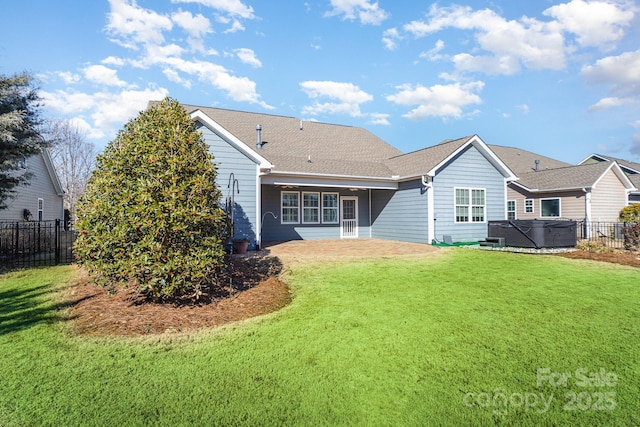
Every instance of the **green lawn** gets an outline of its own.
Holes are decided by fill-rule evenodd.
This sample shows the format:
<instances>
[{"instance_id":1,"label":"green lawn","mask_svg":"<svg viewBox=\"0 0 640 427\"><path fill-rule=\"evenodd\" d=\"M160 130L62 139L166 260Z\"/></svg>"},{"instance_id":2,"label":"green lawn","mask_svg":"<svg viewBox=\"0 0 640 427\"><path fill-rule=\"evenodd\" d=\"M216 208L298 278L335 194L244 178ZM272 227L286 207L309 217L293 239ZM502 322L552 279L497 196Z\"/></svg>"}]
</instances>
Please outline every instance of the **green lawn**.
<instances>
[{"instance_id":1,"label":"green lawn","mask_svg":"<svg viewBox=\"0 0 640 427\"><path fill-rule=\"evenodd\" d=\"M393 425L640 425L640 269L560 258L456 249L433 257L385 259L295 267L287 277L296 296L291 305L277 313L224 328L180 336L170 335L132 339L93 339L71 336L66 305L70 297L65 291L75 278L71 266L15 272L0 276L0 426L65 425Z\"/></svg>"}]
</instances>

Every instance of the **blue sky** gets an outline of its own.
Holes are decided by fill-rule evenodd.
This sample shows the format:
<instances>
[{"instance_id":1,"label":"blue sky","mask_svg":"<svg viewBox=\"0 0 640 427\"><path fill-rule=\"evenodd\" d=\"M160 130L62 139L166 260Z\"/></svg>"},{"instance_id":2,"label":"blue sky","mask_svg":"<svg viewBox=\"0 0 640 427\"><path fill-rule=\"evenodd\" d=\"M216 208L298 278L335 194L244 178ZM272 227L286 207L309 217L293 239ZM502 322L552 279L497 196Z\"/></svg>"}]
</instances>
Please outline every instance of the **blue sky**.
<instances>
[{"instance_id":1,"label":"blue sky","mask_svg":"<svg viewBox=\"0 0 640 427\"><path fill-rule=\"evenodd\" d=\"M488 144L515 146L575 164L593 152L640 162L640 6L634 1L556 0L516 1L510 0L442 2L391 0L323 0L287 1L215 0L5 0L0 18L0 74L29 71L38 77L46 117L72 120L100 150L126 122L144 108L148 101L170 96L184 103L290 116L302 119L363 127L407 153L448 139L477 134Z\"/></svg>"}]
</instances>

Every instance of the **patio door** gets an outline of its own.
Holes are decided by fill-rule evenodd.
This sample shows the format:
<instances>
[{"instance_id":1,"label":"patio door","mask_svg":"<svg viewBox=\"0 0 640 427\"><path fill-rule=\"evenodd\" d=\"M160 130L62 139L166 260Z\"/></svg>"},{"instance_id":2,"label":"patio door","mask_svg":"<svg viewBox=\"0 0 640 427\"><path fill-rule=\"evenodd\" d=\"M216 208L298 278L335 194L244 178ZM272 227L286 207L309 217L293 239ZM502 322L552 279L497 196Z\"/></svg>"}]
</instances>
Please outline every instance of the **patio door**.
<instances>
[{"instance_id":1,"label":"patio door","mask_svg":"<svg viewBox=\"0 0 640 427\"><path fill-rule=\"evenodd\" d=\"M341 203L340 210L340 221L341 227L340 232L341 238L358 238L358 200L357 196L345 196L340 199Z\"/></svg>"}]
</instances>

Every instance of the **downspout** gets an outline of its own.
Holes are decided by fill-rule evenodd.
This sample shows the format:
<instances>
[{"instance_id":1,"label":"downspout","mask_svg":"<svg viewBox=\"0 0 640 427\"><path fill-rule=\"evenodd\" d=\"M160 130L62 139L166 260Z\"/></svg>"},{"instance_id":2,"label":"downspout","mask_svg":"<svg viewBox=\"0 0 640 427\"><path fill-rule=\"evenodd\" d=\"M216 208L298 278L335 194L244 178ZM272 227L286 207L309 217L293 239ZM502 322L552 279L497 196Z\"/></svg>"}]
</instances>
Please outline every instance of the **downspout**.
<instances>
[{"instance_id":1,"label":"downspout","mask_svg":"<svg viewBox=\"0 0 640 427\"><path fill-rule=\"evenodd\" d=\"M591 189L584 188L582 189L585 193L585 238L590 240L590 223L592 219L592 194Z\"/></svg>"},{"instance_id":2,"label":"downspout","mask_svg":"<svg viewBox=\"0 0 640 427\"><path fill-rule=\"evenodd\" d=\"M262 247L262 222L261 224L262 218L261 213L262 209L261 190L261 182L260 165L256 165L256 226L258 231L257 236L256 243L256 250L260 250Z\"/></svg>"},{"instance_id":3,"label":"downspout","mask_svg":"<svg viewBox=\"0 0 640 427\"><path fill-rule=\"evenodd\" d=\"M371 200L372 195L371 188L368 189L369 195L369 238L372 238L372 198Z\"/></svg>"},{"instance_id":4,"label":"downspout","mask_svg":"<svg viewBox=\"0 0 640 427\"><path fill-rule=\"evenodd\" d=\"M435 217L434 204L433 183L433 179L427 175L422 175L422 185L426 188L427 194L427 205L428 215L427 220L428 224L428 234L427 239L429 243L433 244L435 241Z\"/></svg>"}]
</instances>

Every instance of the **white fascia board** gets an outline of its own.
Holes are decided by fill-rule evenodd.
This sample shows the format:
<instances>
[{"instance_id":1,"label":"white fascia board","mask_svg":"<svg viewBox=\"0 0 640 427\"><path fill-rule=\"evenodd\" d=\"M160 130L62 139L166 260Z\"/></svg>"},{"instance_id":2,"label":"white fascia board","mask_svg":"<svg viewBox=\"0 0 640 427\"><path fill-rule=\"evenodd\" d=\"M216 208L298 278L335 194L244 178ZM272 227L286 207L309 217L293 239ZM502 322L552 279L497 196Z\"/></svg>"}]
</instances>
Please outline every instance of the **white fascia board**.
<instances>
[{"instance_id":1,"label":"white fascia board","mask_svg":"<svg viewBox=\"0 0 640 427\"><path fill-rule=\"evenodd\" d=\"M42 148L41 152L47 171L58 196L64 196L65 192L62 187L61 183L57 174L48 150L47 148Z\"/></svg>"},{"instance_id":2,"label":"white fascia board","mask_svg":"<svg viewBox=\"0 0 640 427\"><path fill-rule=\"evenodd\" d=\"M224 138L240 151L256 162L260 168L264 170L273 168L273 165L266 159L239 139L200 110L196 110L189 115L194 120L199 121L213 131Z\"/></svg>"},{"instance_id":3,"label":"white fascia board","mask_svg":"<svg viewBox=\"0 0 640 427\"><path fill-rule=\"evenodd\" d=\"M462 145L429 171L426 174L430 176L435 176L436 171L442 167L470 145L473 145L508 181L514 181L518 179L517 175L508 168L506 164L504 164L478 135L475 135L471 137Z\"/></svg>"},{"instance_id":4,"label":"white fascia board","mask_svg":"<svg viewBox=\"0 0 640 427\"><path fill-rule=\"evenodd\" d=\"M369 178L347 177L324 175L312 176L314 175L286 174L276 173L278 174L261 174L261 184L298 187L296 186L321 187L350 188L369 189L382 189L395 190L399 187L395 180L377 180Z\"/></svg>"},{"instance_id":5,"label":"white fascia board","mask_svg":"<svg viewBox=\"0 0 640 427\"><path fill-rule=\"evenodd\" d=\"M632 191L637 190L633 184L622 170L620 166L616 161L612 161L610 166L601 174L593 185L594 188L598 183L604 176L609 170L614 170L613 171L616 176L622 183L627 191Z\"/></svg>"},{"instance_id":6,"label":"white fascia board","mask_svg":"<svg viewBox=\"0 0 640 427\"><path fill-rule=\"evenodd\" d=\"M555 192L574 191L582 191L586 189L590 190L593 186L581 186L561 188L541 189L536 189L538 188L533 189L521 184L516 181L512 181L511 183L531 193L551 193Z\"/></svg>"},{"instance_id":7,"label":"white fascia board","mask_svg":"<svg viewBox=\"0 0 640 427\"><path fill-rule=\"evenodd\" d=\"M595 157L596 158L600 159L603 161L610 161L610 159L594 153L592 153L584 159L577 164L580 165L581 165L588 160Z\"/></svg>"}]
</instances>

